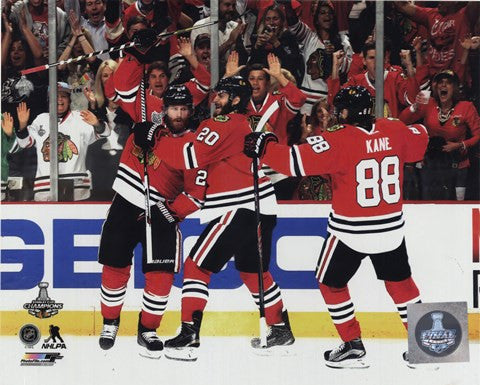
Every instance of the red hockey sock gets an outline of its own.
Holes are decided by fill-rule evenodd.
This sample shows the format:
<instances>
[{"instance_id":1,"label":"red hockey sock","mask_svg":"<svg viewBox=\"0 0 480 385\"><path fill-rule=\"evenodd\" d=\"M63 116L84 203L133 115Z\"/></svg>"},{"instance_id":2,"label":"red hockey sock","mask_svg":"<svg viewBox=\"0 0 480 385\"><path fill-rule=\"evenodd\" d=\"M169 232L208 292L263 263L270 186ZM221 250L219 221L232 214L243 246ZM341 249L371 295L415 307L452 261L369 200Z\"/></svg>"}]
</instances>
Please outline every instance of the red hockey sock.
<instances>
[{"instance_id":1,"label":"red hockey sock","mask_svg":"<svg viewBox=\"0 0 480 385\"><path fill-rule=\"evenodd\" d=\"M208 289L208 285L210 281L210 277L212 273L197 266L195 262L191 258L187 258L184 264L184 274L182 290L181 313L181 318L182 322L193 322L192 316L194 311L199 311L203 312L208 300L209 293Z\"/></svg>"},{"instance_id":2,"label":"red hockey sock","mask_svg":"<svg viewBox=\"0 0 480 385\"><path fill-rule=\"evenodd\" d=\"M122 308L126 293L126 288L130 275L130 271L131 265L123 268L118 268L104 265L102 270L101 285L101 312L103 317L107 319L115 319L119 317Z\"/></svg>"},{"instance_id":3,"label":"red hockey sock","mask_svg":"<svg viewBox=\"0 0 480 385\"><path fill-rule=\"evenodd\" d=\"M174 279L174 274L170 272L155 271L157 272L147 272L145 275L146 282L143 294L141 317L141 323L145 328L152 329L156 329L160 326L161 320L166 309L169 295Z\"/></svg>"},{"instance_id":4,"label":"red hockey sock","mask_svg":"<svg viewBox=\"0 0 480 385\"><path fill-rule=\"evenodd\" d=\"M342 340L345 342L361 337L360 325L356 319L354 312L354 306L349 293L348 286L341 288L330 287L319 282L319 287L324 299L333 322Z\"/></svg>"},{"instance_id":5,"label":"red hockey sock","mask_svg":"<svg viewBox=\"0 0 480 385\"><path fill-rule=\"evenodd\" d=\"M384 281L386 289L396 305L401 319L406 329L408 330L407 313L407 303L421 303L420 293L412 277L406 279L398 282L392 281Z\"/></svg>"},{"instance_id":6,"label":"red hockey sock","mask_svg":"<svg viewBox=\"0 0 480 385\"><path fill-rule=\"evenodd\" d=\"M264 296L265 316L267 324L270 325L278 324L283 322L282 316L283 304L280 289L271 276L270 272L263 272L264 292ZM259 305L259 294L258 273L252 273L240 272L240 277L250 291L258 308Z\"/></svg>"}]
</instances>

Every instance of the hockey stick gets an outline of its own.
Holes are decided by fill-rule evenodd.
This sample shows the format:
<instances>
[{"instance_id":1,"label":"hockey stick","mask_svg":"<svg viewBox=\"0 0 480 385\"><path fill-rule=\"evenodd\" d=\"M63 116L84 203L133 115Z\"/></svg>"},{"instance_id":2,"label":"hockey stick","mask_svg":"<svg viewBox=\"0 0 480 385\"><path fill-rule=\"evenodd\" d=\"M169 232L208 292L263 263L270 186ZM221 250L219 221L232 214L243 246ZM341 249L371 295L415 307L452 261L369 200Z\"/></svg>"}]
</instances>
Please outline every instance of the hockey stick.
<instances>
[{"instance_id":1,"label":"hockey stick","mask_svg":"<svg viewBox=\"0 0 480 385\"><path fill-rule=\"evenodd\" d=\"M254 156L252 164L253 172L254 201L257 236L258 260L258 277L259 291L260 335L261 348L267 348L267 336L268 328L265 316L264 291L263 274L263 260L262 233L260 213L259 181L259 175L258 170L260 162L258 156ZM275 101L266 111L260 120L255 130L256 132L260 132L263 128L268 120L279 107L278 101Z\"/></svg>"},{"instance_id":2,"label":"hockey stick","mask_svg":"<svg viewBox=\"0 0 480 385\"><path fill-rule=\"evenodd\" d=\"M19 72L23 76L29 74L38 72L43 71L56 66L73 63L96 56L124 50L133 47L136 43L132 41L121 45L97 51L87 54L52 63L47 64L29 68ZM168 38L172 36L182 34L197 29L201 28L208 27L217 23L219 21L215 21L201 25L189 27L187 28L171 32L164 32L157 35L157 40L160 39Z\"/></svg>"},{"instance_id":3,"label":"hockey stick","mask_svg":"<svg viewBox=\"0 0 480 385\"><path fill-rule=\"evenodd\" d=\"M148 171L148 157L149 153L148 150L144 150L143 156L144 160L144 178L145 200L145 206L146 244L146 248L147 264L151 264L153 261L152 232L151 221L150 196L149 178ZM141 100L141 118L142 122L146 122L147 118L146 106L145 67L144 69L144 75L140 84Z\"/></svg>"}]
</instances>

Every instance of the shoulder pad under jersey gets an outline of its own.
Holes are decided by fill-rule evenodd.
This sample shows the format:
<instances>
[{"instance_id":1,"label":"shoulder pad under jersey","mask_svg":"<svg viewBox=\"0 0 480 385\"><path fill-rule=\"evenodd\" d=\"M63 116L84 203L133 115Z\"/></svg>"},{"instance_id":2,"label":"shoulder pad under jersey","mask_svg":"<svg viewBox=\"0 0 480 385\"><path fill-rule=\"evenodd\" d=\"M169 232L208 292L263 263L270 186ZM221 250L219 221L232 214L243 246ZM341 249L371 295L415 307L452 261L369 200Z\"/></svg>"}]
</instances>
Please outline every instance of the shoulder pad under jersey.
<instances>
[{"instance_id":1,"label":"shoulder pad under jersey","mask_svg":"<svg viewBox=\"0 0 480 385\"><path fill-rule=\"evenodd\" d=\"M224 122L226 122L231 119L229 118L231 117L229 117L225 115L218 115L212 119L216 122L226 123Z\"/></svg>"}]
</instances>

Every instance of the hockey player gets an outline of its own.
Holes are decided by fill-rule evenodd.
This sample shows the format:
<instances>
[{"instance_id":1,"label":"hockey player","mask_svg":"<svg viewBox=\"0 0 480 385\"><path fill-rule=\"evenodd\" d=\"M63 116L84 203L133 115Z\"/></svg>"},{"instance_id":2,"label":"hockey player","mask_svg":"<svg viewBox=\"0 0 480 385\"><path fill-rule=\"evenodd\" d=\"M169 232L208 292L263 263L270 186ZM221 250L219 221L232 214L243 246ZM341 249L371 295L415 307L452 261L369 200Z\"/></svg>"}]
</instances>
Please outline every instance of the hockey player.
<instances>
[{"instance_id":1,"label":"hockey player","mask_svg":"<svg viewBox=\"0 0 480 385\"><path fill-rule=\"evenodd\" d=\"M91 184L91 176L86 167L86 158L88 146L99 138L110 136L110 130L106 124L100 122L93 113L87 110L83 111L74 111L70 110L71 94L71 87L66 83L58 81L57 108L58 124L57 147L59 174L59 200L84 200L90 198ZM39 114L27 128L30 110L25 103L20 103L17 109L19 128L16 132L18 147L25 148L35 146L37 154L37 169L34 184L34 201L46 201L50 199L50 117L48 113Z\"/></svg>"},{"instance_id":2,"label":"hockey player","mask_svg":"<svg viewBox=\"0 0 480 385\"><path fill-rule=\"evenodd\" d=\"M361 337L360 326L356 319L347 284L360 266L362 259L369 256L372 262L378 279L383 280L387 291L396 305L403 323L407 327L407 304L421 301L419 292L412 278L404 239L402 202L403 163L422 160L428 141L426 129L421 125L407 126L398 120L381 118L373 122L371 117L372 101L370 94L364 87L353 86L341 90L334 99L335 111L341 124L332 127L320 136L309 137L306 144L290 147L274 143L276 139L273 133L250 133L245 140L245 152L249 157L260 156L263 162L282 173L298 176L331 174L333 190L332 211L329 217L328 232L316 269L316 278L334 324L343 342L337 349L325 351L324 356L328 367L369 367L362 359L366 353Z\"/></svg>"},{"instance_id":3,"label":"hockey player","mask_svg":"<svg viewBox=\"0 0 480 385\"><path fill-rule=\"evenodd\" d=\"M241 278L258 304L259 293L257 269L258 256L254 202L253 180L251 170L252 163L243 153L243 137L251 131L244 111L251 96L251 87L241 76L222 78L216 86L214 118L203 121L197 130L196 139L184 145L163 136L153 152L174 168L193 169L206 166L208 174L206 195L201 220L209 223L198 239L185 263L182 295L181 330L178 336L165 342L165 356L172 359L196 361L200 342L200 328L203 311L208 301L208 287L212 273L217 273L235 255L235 267L240 271ZM276 223L276 201L273 188L268 178L260 171L259 183L263 249L263 276L265 292L265 312L270 331L267 340L267 350L283 350L294 342L279 289L268 269L269 265L272 231ZM138 131L138 143L148 149L151 145L142 131ZM252 340L252 347L260 351L260 342L257 338Z\"/></svg>"},{"instance_id":4,"label":"hockey player","mask_svg":"<svg viewBox=\"0 0 480 385\"><path fill-rule=\"evenodd\" d=\"M143 247L143 257L142 270L145 275L145 284L142 309L139 317L137 342L142 348L140 354L150 358L159 358L163 347L156 333L167 305L168 298L174 277L174 273L178 272L181 264L181 235L177 223L202 206L203 202L206 175L205 170L200 169L184 171L174 170L152 153L149 154L148 163L150 182L150 201L152 220L153 261L146 260L145 243L145 196L143 154L142 150L133 144L133 134L127 140L113 187L116 192L106 220L103 226L99 252L99 262L103 264L101 294L101 309L104 320L103 329L99 341L101 349L109 349L114 345L120 321L120 314L126 293L126 288L130 273L133 251L139 241ZM169 135L174 142L188 142L194 139L194 134L188 130L189 122L193 107L192 96L187 87L180 85L169 87L164 93L165 123L159 126L158 135ZM151 128L152 123L138 123L136 130Z\"/></svg>"}]
</instances>

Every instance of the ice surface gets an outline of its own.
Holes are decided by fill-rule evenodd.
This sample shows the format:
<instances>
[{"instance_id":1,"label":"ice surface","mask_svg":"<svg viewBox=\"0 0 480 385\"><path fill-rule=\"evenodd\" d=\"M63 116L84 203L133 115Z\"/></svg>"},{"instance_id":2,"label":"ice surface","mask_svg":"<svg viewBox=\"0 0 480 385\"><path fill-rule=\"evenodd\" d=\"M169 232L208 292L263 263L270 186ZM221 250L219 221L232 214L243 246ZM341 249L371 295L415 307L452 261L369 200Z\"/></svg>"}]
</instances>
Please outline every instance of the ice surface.
<instances>
[{"instance_id":1,"label":"ice surface","mask_svg":"<svg viewBox=\"0 0 480 385\"><path fill-rule=\"evenodd\" d=\"M0 344L2 363L0 381L1 385L110 385L164 384L169 385L266 385L358 385L362 384L375 385L480 385L480 343L470 343L470 363L441 364L439 370L413 370L406 367L401 358L402 353L406 348L406 341L400 340L366 339L365 344L370 368L359 370L326 368L323 361L323 351L338 346L339 340L320 338L298 338L294 346L296 354L288 357L260 357L251 352L248 337L206 337L201 340L200 356L197 362L182 362L169 360L164 357L154 360L139 356L135 337L118 337L116 344L110 351L104 352L99 348L97 337L65 336L64 338L67 349L59 350L65 358L57 361L53 367L21 367L20 362L25 352L38 352L42 349L25 349L18 337L2 337Z\"/></svg>"}]
</instances>

